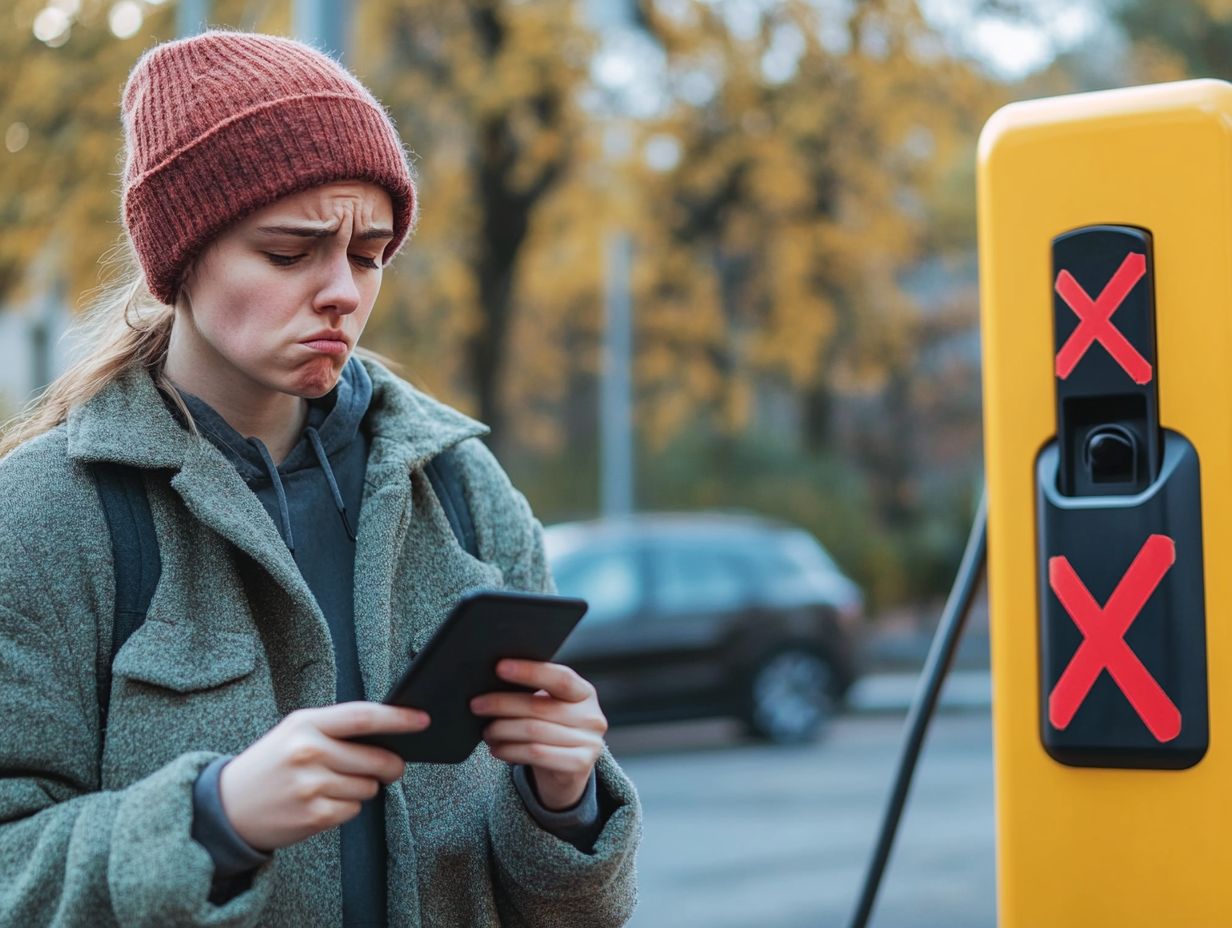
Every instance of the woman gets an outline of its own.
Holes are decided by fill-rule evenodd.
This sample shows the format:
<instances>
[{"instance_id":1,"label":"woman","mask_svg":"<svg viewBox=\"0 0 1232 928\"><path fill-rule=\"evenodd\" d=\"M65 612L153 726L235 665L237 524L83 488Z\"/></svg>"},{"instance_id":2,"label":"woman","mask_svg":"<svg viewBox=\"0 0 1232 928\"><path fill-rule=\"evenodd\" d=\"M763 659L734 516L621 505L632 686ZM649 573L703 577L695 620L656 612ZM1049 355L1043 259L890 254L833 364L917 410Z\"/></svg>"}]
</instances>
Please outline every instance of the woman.
<instances>
[{"instance_id":1,"label":"woman","mask_svg":"<svg viewBox=\"0 0 1232 928\"><path fill-rule=\"evenodd\" d=\"M483 744L461 765L406 765L392 752L346 740L360 733L421 730L432 722L423 712L374 703L464 592L484 586L550 592L539 523L480 440L484 427L415 390L372 359L352 357L388 264L414 223L415 193L403 148L385 111L347 71L307 46L277 37L212 32L154 48L135 66L124 92L123 220L153 301L126 298L94 312L89 356L62 377L0 448L0 711L0 925L354 926L620 925L632 910L640 814L634 790L602 745L606 723L590 685L561 664L502 661L500 675L539 692L483 695L471 708L486 719ZM140 474L156 531L162 571L144 620L116 653L104 694L116 601L113 549L94 471L107 462ZM461 548L424 468L448 449L474 524L477 559Z\"/></svg>"}]
</instances>

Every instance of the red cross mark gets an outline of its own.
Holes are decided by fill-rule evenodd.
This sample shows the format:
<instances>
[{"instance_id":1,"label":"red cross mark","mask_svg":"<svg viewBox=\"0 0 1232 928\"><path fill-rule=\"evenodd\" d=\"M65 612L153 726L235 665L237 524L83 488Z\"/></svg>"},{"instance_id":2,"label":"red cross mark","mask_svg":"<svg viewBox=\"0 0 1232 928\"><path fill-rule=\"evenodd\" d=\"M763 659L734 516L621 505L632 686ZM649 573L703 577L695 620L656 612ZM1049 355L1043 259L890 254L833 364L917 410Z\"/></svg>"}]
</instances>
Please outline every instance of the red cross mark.
<instances>
[{"instance_id":1,"label":"red cross mark","mask_svg":"<svg viewBox=\"0 0 1232 928\"><path fill-rule=\"evenodd\" d=\"M1111 318L1136 284L1146 274L1145 254L1130 252L1097 298L1093 300L1068 270L1060 270L1055 285L1056 291L1079 318L1080 323L1056 356L1056 376L1063 380L1068 377L1093 343L1098 340L1138 385L1148 383L1152 376L1152 366L1111 322Z\"/></svg>"},{"instance_id":2,"label":"red cross mark","mask_svg":"<svg viewBox=\"0 0 1232 928\"><path fill-rule=\"evenodd\" d=\"M1061 556L1049 558L1049 585L1085 637L1049 697L1049 720L1060 731L1067 727L1102 671L1106 669L1152 734L1161 743L1176 738L1181 729L1181 713L1125 641L1123 637L1175 561L1175 542L1167 536L1153 534L1147 540L1104 606L1100 607L1077 575L1067 558Z\"/></svg>"}]
</instances>

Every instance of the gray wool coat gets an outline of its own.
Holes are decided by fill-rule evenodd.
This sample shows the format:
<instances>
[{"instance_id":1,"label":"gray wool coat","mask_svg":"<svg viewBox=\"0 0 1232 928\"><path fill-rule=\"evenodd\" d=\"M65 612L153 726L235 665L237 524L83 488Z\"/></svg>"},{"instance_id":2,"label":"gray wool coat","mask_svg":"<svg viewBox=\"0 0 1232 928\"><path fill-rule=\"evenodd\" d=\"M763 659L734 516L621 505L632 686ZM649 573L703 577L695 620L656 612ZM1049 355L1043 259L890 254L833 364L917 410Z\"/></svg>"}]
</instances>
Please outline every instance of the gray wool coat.
<instances>
[{"instance_id":1,"label":"gray wool coat","mask_svg":"<svg viewBox=\"0 0 1232 928\"><path fill-rule=\"evenodd\" d=\"M65 424L23 445L0 464L0 926L301 927L340 925L340 848L337 828L275 852L247 890L221 907L208 902L213 866L206 850L190 838L193 782L212 758L240 752L295 708L330 705L335 689L335 662L326 621L270 518L236 471L209 441L186 431L167 410L147 373L132 370L72 413ZM378 364L365 360L375 389L367 421L372 440L358 530L355 619L362 676L369 699L383 696L411 648L420 649L460 595L480 587L550 592L540 524L478 437L486 428L419 392ZM616 805L590 855L551 835L532 821L512 782L509 767L480 747L461 765L407 765L403 778L386 792L390 927L617 926L627 921L635 901L634 855L641 828L637 793L606 750L597 765L598 784ZM108 733L100 745L96 671L109 654L115 586L110 539L88 461L111 460L143 468L162 557L162 573L145 622L115 656ZM462 551L423 471L424 461L455 444L482 559Z\"/></svg>"}]
</instances>

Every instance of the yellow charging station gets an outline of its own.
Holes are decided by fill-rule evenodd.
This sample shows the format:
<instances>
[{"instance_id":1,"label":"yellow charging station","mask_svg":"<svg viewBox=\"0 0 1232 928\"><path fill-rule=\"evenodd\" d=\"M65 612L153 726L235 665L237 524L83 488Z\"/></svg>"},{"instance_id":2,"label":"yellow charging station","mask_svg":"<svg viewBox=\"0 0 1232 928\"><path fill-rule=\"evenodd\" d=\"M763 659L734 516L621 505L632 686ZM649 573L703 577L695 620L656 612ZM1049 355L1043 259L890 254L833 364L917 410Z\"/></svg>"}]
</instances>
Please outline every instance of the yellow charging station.
<instances>
[{"instance_id":1,"label":"yellow charging station","mask_svg":"<svg viewBox=\"0 0 1232 928\"><path fill-rule=\"evenodd\" d=\"M998 864L999 928L1213 928L1232 925L1232 753L1222 727L1232 722L1232 90L1225 82L1202 80L1013 103L992 116L979 146L979 222Z\"/></svg>"}]
</instances>

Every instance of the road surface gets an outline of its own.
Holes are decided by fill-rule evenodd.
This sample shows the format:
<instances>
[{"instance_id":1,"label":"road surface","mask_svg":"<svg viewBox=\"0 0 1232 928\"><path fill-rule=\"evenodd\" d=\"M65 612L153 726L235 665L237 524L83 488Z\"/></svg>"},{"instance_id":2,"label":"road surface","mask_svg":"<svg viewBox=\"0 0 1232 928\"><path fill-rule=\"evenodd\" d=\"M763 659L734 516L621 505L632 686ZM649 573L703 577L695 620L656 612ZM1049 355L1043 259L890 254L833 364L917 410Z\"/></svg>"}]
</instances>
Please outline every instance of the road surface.
<instances>
[{"instance_id":1,"label":"road surface","mask_svg":"<svg viewBox=\"0 0 1232 928\"><path fill-rule=\"evenodd\" d=\"M903 715L896 712L864 712L841 717L821 743L800 748L775 748L744 740L730 722L714 722L617 729L608 734L612 750L637 785L645 810L645 836L639 858L641 901L631 928L844 928L850 918L901 743ZM990 721L986 707L944 711L934 720L870 928L989 928L995 924L993 795Z\"/></svg>"}]
</instances>

